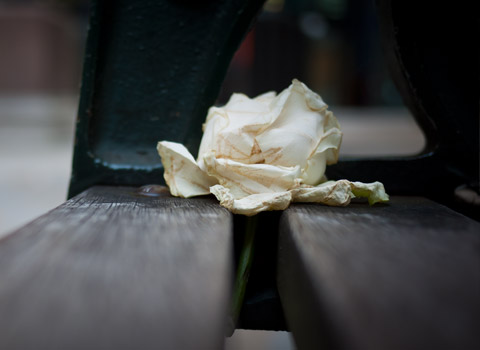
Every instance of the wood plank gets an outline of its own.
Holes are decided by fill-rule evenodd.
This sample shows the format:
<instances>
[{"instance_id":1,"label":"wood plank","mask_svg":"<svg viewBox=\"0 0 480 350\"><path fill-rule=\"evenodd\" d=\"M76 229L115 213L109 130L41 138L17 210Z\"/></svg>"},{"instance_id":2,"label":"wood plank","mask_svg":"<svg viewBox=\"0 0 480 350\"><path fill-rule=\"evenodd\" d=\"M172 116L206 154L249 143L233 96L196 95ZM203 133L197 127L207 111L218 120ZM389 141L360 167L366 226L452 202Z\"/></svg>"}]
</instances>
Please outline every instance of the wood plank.
<instances>
[{"instance_id":1,"label":"wood plank","mask_svg":"<svg viewBox=\"0 0 480 350\"><path fill-rule=\"evenodd\" d=\"M348 207L335 208L318 205L300 204L293 206L282 215L280 227L278 273L277 282L288 325L300 349L318 349L322 346L339 349L480 349L480 309L480 227L478 223L424 198L414 197L393 197L390 204L370 207L363 203L353 203Z\"/></svg>"},{"instance_id":2,"label":"wood plank","mask_svg":"<svg viewBox=\"0 0 480 350\"><path fill-rule=\"evenodd\" d=\"M137 195L134 188L108 187L94 187L72 199L11 235L0 241L0 349L218 349L223 347L225 326L230 298L232 275L232 215L212 198L185 199L173 198L166 192L159 197L148 198Z\"/></svg>"}]
</instances>

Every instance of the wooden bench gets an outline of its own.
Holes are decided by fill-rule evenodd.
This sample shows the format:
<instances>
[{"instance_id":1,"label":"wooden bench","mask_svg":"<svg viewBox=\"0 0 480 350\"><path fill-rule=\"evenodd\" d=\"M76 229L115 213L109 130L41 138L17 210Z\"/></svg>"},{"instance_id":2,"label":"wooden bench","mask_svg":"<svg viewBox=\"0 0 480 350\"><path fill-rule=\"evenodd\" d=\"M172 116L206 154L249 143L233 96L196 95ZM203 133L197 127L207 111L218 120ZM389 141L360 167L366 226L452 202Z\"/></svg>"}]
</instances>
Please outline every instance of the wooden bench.
<instances>
[{"instance_id":1,"label":"wooden bench","mask_svg":"<svg viewBox=\"0 0 480 350\"><path fill-rule=\"evenodd\" d=\"M287 210L282 217L280 233L278 270L278 286L287 321L300 349L313 349L323 345L327 348L362 349L474 349L479 340L478 333L480 302L480 250L479 224L425 198L395 196L389 205L373 208L354 203L347 208L329 208L313 205L297 205Z\"/></svg>"},{"instance_id":2,"label":"wooden bench","mask_svg":"<svg viewBox=\"0 0 480 350\"><path fill-rule=\"evenodd\" d=\"M0 349L150 349L222 349L229 310L236 250L244 222L220 207L213 198L178 199L170 196L166 190L155 197L142 195L137 186L159 182L163 172L154 148L158 140L167 139L184 143L195 154L206 109L213 103L229 60L262 1L212 1L200 6L187 1L141 1L119 0L111 3L102 1L93 3L80 104L69 201L0 241ZM470 147L471 121L456 131L466 138L446 138L452 126L448 109L443 115L431 107L435 101L426 84L428 76L405 74L415 62L408 60L408 39L393 35L404 25L401 4L386 3L379 8L390 55L395 50L396 77L429 139L426 153L411 158L347 161L331 168L331 176L369 181L381 180L394 195L390 204L371 207L359 202L342 209L309 204L296 204L284 212L262 213L259 218L255 257L239 327L254 329L290 329L299 349L339 348L346 349L480 349L480 271L480 224L426 197L443 200L451 206L454 188L475 178L475 151L459 162L453 155L460 147ZM408 15L409 25L420 24L414 14ZM442 188L432 176L443 175ZM418 40L428 40L419 29ZM418 100L425 101L419 113Z\"/></svg>"},{"instance_id":3,"label":"wooden bench","mask_svg":"<svg viewBox=\"0 0 480 350\"><path fill-rule=\"evenodd\" d=\"M230 296L232 268L232 215L216 203L213 198L184 200L171 197L167 192L159 197L141 197L133 187L98 187L91 188L29 224L18 232L3 239L0 245L0 349L137 349L218 349L223 345Z\"/></svg>"}]
</instances>

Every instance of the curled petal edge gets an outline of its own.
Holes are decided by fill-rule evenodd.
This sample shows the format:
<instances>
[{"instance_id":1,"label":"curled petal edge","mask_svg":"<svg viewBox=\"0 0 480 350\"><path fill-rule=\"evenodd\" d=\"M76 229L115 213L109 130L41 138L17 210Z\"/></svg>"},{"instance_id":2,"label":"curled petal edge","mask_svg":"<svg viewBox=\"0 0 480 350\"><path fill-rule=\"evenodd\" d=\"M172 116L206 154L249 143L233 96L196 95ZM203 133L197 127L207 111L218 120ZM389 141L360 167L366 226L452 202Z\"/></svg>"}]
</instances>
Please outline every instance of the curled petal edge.
<instances>
[{"instance_id":1,"label":"curled petal edge","mask_svg":"<svg viewBox=\"0 0 480 350\"><path fill-rule=\"evenodd\" d=\"M210 188L210 192L218 199L221 205L229 210L233 213L242 215L251 216L255 215L263 211L282 210L286 209L289 205L292 199L290 191L266 193L254 194L236 200L228 188L220 185L215 185Z\"/></svg>"},{"instance_id":2,"label":"curled petal edge","mask_svg":"<svg viewBox=\"0 0 480 350\"><path fill-rule=\"evenodd\" d=\"M353 198L360 197L368 198L367 199L370 205L381 202L386 202L389 200L389 196L385 191L383 184L379 182L367 183L357 182L353 182L346 180L340 180L336 181L328 181L316 186L302 186L292 190L292 202L309 202L320 203L332 206L347 206Z\"/></svg>"},{"instance_id":3,"label":"curled petal edge","mask_svg":"<svg viewBox=\"0 0 480 350\"><path fill-rule=\"evenodd\" d=\"M161 158L164 169L164 178L169 188L172 195L185 198L210 194L209 188L219 182L213 177L209 176L198 166L193 157L183 144L173 142L163 141L157 144L157 150Z\"/></svg>"},{"instance_id":4,"label":"curled petal edge","mask_svg":"<svg viewBox=\"0 0 480 350\"><path fill-rule=\"evenodd\" d=\"M380 182L369 183L353 182L346 180L340 180L336 181L328 181L317 186L304 186L287 191L270 193L252 194L237 200L228 188L221 185L215 185L210 188L210 192L215 195L220 202L220 204L235 214L251 216L263 211L279 210L283 210L287 208L291 202L303 202L318 203L330 206L345 206L349 204L354 197L364 197L368 199L370 205L380 202L386 202L389 198L385 192L384 187Z\"/></svg>"}]
</instances>

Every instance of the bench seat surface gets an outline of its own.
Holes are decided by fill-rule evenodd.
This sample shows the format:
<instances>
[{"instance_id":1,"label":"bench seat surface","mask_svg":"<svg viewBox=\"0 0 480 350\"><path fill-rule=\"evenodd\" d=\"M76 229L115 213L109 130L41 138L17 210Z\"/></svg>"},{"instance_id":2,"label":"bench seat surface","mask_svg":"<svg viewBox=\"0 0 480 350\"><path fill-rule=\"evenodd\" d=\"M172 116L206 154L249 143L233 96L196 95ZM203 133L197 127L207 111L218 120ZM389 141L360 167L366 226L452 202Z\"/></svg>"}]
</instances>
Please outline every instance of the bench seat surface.
<instances>
[{"instance_id":1,"label":"bench seat surface","mask_svg":"<svg viewBox=\"0 0 480 350\"><path fill-rule=\"evenodd\" d=\"M0 241L0 349L159 349L222 349L232 281L232 215L220 206L213 198L181 199L171 197L167 191L159 197L145 197L137 195L134 187L93 187Z\"/></svg>"},{"instance_id":2,"label":"bench seat surface","mask_svg":"<svg viewBox=\"0 0 480 350\"><path fill-rule=\"evenodd\" d=\"M480 224L425 198L414 197L392 197L390 204L370 206L365 203L352 203L349 207L338 208L298 203L284 212L280 225L278 279L278 287L288 325L300 349L318 349L322 344L328 348L369 349L480 349L478 331L480 327Z\"/></svg>"}]
</instances>

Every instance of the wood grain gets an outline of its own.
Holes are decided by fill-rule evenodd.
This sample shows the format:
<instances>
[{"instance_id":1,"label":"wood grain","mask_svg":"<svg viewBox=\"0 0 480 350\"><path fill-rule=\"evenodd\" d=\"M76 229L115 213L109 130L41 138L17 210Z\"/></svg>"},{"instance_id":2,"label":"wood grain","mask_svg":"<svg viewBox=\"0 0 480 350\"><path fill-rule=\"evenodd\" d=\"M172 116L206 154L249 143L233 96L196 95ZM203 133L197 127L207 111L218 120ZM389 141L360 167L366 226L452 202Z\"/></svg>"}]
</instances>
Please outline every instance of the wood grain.
<instances>
[{"instance_id":1,"label":"wood grain","mask_svg":"<svg viewBox=\"0 0 480 350\"><path fill-rule=\"evenodd\" d=\"M300 349L317 349L321 347L343 349L480 349L480 309L480 227L478 223L426 199L416 197L393 197L390 204L370 207L362 202L341 208L302 204L296 205L285 211L280 225L278 279L278 287L288 324Z\"/></svg>"},{"instance_id":2,"label":"wood grain","mask_svg":"<svg viewBox=\"0 0 480 350\"><path fill-rule=\"evenodd\" d=\"M230 296L232 276L232 215L219 206L213 198L185 199L174 198L166 193L156 198L140 197L133 188L109 187L95 187L86 191L4 239L0 241L0 349L217 349L223 347L225 325Z\"/></svg>"}]
</instances>

